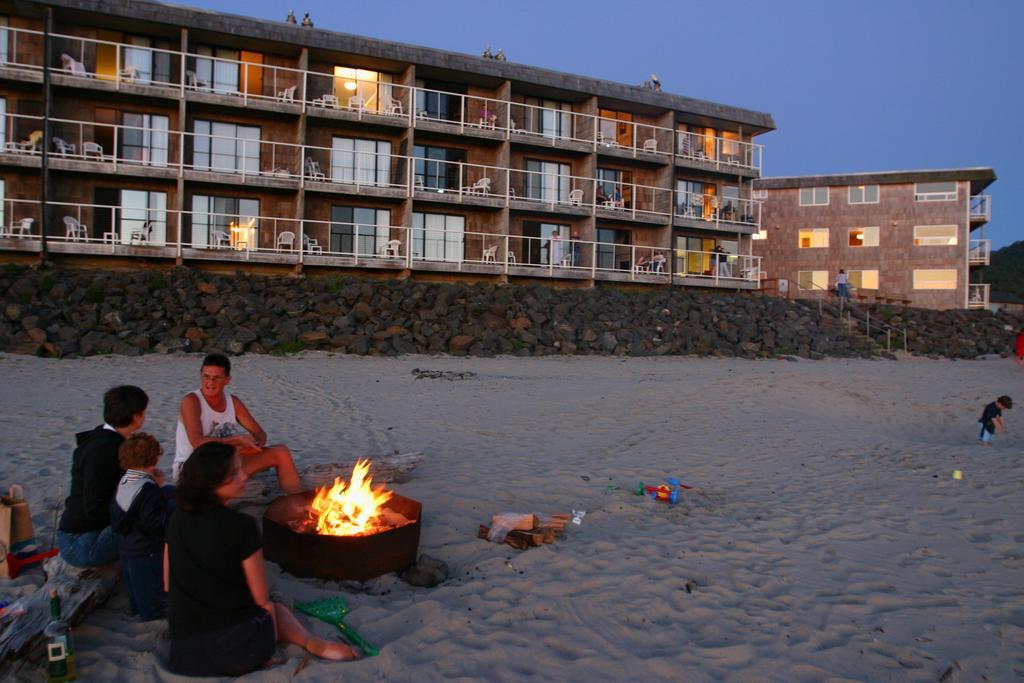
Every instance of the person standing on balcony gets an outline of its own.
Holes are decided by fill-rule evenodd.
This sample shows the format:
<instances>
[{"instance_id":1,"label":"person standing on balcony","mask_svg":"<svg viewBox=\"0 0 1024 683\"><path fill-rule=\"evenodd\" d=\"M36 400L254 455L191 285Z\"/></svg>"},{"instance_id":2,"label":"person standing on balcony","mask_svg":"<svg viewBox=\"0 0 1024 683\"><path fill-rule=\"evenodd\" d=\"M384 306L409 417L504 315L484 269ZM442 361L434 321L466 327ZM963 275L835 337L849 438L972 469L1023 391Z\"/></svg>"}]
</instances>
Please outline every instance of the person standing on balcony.
<instances>
[{"instance_id":1,"label":"person standing on balcony","mask_svg":"<svg viewBox=\"0 0 1024 683\"><path fill-rule=\"evenodd\" d=\"M580 266L582 262L581 257L581 246L579 242L579 231L573 231L571 237L570 246L571 244L571 265L575 267Z\"/></svg>"},{"instance_id":2,"label":"person standing on balcony","mask_svg":"<svg viewBox=\"0 0 1024 683\"><path fill-rule=\"evenodd\" d=\"M287 494L299 492L302 486L290 450L283 444L267 446L267 435L239 398L225 391L231 380L229 359L221 354L210 354L204 358L201 368L201 388L188 394L182 399L176 433L176 451L174 463L174 479L177 480L181 468L194 450L205 443L216 442L228 444L237 448L246 476L275 467L281 489Z\"/></svg>"}]
</instances>

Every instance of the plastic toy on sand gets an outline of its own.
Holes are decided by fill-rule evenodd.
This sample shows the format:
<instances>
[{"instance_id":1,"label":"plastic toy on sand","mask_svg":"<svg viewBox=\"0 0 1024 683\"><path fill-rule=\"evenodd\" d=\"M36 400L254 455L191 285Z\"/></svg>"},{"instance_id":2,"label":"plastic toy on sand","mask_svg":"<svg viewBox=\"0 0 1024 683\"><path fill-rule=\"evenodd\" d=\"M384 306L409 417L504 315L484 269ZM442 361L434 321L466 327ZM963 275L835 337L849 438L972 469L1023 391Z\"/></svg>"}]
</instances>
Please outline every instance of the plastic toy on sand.
<instances>
[{"instance_id":1,"label":"plastic toy on sand","mask_svg":"<svg viewBox=\"0 0 1024 683\"><path fill-rule=\"evenodd\" d=\"M362 649L365 655L370 657L379 655L379 650L362 638L356 630L344 623L344 618L349 610L343 598L340 596L336 597L301 603L295 603L295 607L301 611L325 622L336 625L344 637L352 644Z\"/></svg>"},{"instance_id":2,"label":"plastic toy on sand","mask_svg":"<svg viewBox=\"0 0 1024 683\"><path fill-rule=\"evenodd\" d=\"M653 499L671 504L676 504L682 491L691 489L692 487L681 483L677 478L668 478L665 484L655 485L646 485L641 481L634 494L638 496L647 495Z\"/></svg>"}]
</instances>

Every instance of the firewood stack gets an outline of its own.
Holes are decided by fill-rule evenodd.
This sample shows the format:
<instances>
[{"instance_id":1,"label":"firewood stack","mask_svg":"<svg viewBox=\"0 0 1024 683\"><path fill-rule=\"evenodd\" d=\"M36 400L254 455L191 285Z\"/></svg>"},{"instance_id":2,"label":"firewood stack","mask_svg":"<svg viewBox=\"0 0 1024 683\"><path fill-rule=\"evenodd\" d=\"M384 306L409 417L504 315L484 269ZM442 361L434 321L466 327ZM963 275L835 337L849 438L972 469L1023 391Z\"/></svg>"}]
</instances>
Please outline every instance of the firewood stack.
<instances>
[{"instance_id":1,"label":"firewood stack","mask_svg":"<svg viewBox=\"0 0 1024 683\"><path fill-rule=\"evenodd\" d=\"M527 514L519 515L514 526L503 539L505 543L519 550L523 550L544 544L554 543L556 537L564 534L566 527L571 519L571 515L560 513L549 515L541 515ZM491 527L499 525L499 519L508 515L495 515L492 519L492 526L480 525L478 531L478 538L490 540Z\"/></svg>"}]
</instances>

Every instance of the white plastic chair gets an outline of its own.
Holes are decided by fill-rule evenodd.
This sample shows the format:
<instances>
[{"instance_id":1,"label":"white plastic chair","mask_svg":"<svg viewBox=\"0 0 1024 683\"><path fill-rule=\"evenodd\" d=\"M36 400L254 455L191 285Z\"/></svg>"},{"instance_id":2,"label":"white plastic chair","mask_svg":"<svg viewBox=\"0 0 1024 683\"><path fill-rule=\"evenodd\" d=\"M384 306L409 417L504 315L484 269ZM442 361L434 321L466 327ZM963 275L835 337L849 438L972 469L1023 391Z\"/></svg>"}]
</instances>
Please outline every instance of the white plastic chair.
<instances>
[{"instance_id":1,"label":"white plastic chair","mask_svg":"<svg viewBox=\"0 0 1024 683\"><path fill-rule=\"evenodd\" d=\"M278 92L277 96L279 100L286 102L294 102L294 98L297 87L293 85Z\"/></svg>"},{"instance_id":2,"label":"white plastic chair","mask_svg":"<svg viewBox=\"0 0 1024 683\"><path fill-rule=\"evenodd\" d=\"M348 97L348 103L347 105L349 109L353 109L357 111L362 111L365 107L365 99L361 96L356 96Z\"/></svg>"},{"instance_id":3,"label":"white plastic chair","mask_svg":"<svg viewBox=\"0 0 1024 683\"><path fill-rule=\"evenodd\" d=\"M332 94L326 94L311 101L314 106L329 107L335 108L338 107L338 100L336 96Z\"/></svg>"},{"instance_id":4,"label":"white plastic chair","mask_svg":"<svg viewBox=\"0 0 1024 683\"><path fill-rule=\"evenodd\" d=\"M392 99L387 103L386 114L394 116L404 116L404 112L402 102L398 100Z\"/></svg>"},{"instance_id":5,"label":"white plastic chair","mask_svg":"<svg viewBox=\"0 0 1024 683\"><path fill-rule=\"evenodd\" d=\"M295 234L291 231L284 231L279 233L276 246L278 250L282 249L283 247L287 247L289 251L294 250Z\"/></svg>"},{"instance_id":6,"label":"white plastic chair","mask_svg":"<svg viewBox=\"0 0 1024 683\"><path fill-rule=\"evenodd\" d=\"M515 265L517 262L515 254L512 250L507 250L507 262L512 265Z\"/></svg>"},{"instance_id":7,"label":"white plastic chair","mask_svg":"<svg viewBox=\"0 0 1024 683\"><path fill-rule=\"evenodd\" d=\"M322 171L318 162L312 159L307 157L306 162L306 176L314 180L324 180L326 177Z\"/></svg>"},{"instance_id":8,"label":"white plastic chair","mask_svg":"<svg viewBox=\"0 0 1024 683\"><path fill-rule=\"evenodd\" d=\"M315 238L311 238L307 235L303 234L303 244L305 252L309 254L323 254L323 250Z\"/></svg>"},{"instance_id":9,"label":"white plastic chair","mask_svg":"<svg viewBox=\"0 0 1024 683\"><path fill-rule=\"evenodd\" d=\"M384 249L384 255L388 257L396 257L396 258L400 256L400 249L401 243L398 239L394 239L388 241Z\"/></svg>"},{"instance_id":10,"label":"white plastic chair","mask_svg":"<svg viewBox=\"0 0 1024 683\"><path fill-rule=\"evenodd\" d=\"M213 245L215 248L228 247L228 249L231 245L230 235L226 231L220 230L213 230Z\"/></svg>"},{"instance_id":11,"label":"white plastic chair","mask_svg":"<svg viewBox=\"0 0 1024 683\"><path fill-rule=\"evenodd\" d=\"M9 229L9 235L12 237L30 237L32 233L32 225L34 222L34 218L26 217L12 223Z\"/></svg>"},{"instance_id":12,"label":"white plastic chair","mask_svg":"<svg viewBox=\"0 0 1024 683\"><path fill-rule=\"evenodd\" d=\"M482 261L485 263L492 263L496 262L496 257L497 245L494 245L483 250L482 255Z\"/></svg>"},{"instance_id":13,"label":"white plastic chair","mask_svg":"<svg viewBox=\"0 0 1024 683\"><path fill-rule=\"evenodd\" d=\"M186 77L186 86L193 89L209 89L210 85L207 81L199 79L195 71L189 70L185 71Z\"/></svg>"},{"instance_id":14,"label":"white plastic chair","mask_svg":"<svg viewBox=\"0 0 1024 683\"><path fill-rule=\"evenodd\" d=\"M647 138L643 143L643 152L657 153L657 140L654 138Z\"/></svg>"},{"instance_id":15,"label":"white plastic chair","mask_svg":"<svg viewBox=\"0 0 1024 683\"><path fill-rule=\"evenodd\" d=\"M72 75L82 77L92 77L92 75L87 72L83 63L79 62L66 53L61 55L62 67L63 71L69 71Z\"/></svg>"},{"instance_id":16,"label":"white plastic chair","mask_svg":"<svg viewBox=\"0 0 1024 683\"><path fill-rule=\"evenodd\" d=\"M485 195L489 194L490 190L491 181L489 177L482 177L470 186L463 187L462 191L469 194L480 194Z\"/></svg>"},{"instance_id":17,"label":"white plastic chair","mask_svg":"<svg viewBox=\"0 0 1024 683\"><path fill-rule=\"evenodd\" d=\"M84 142L82 146L82 153L84 157L94 156L102 160L104 155L104 151L102 146L95 142Z\"/></svg>"},{"instance_id":18,"label":"white plastic chair","mask_svg":"<svg viewBox=\"0 0 1024 683\"><path fill-rule=\"evenodd\" d=\"M57 151L62 156L71 155L75 155L76 151L76 146L67 142L63 139L59 137L54 137L53 141Z\"/></svg>"},{"instance_id":19,"label":"white plastic chair","mask_svg":"<svg viewBox=\"0 0 1024 683\"><path fill-rule=\"evenodd\" d=\"M81 224L78 219L72 216L64 216L63 220L66 230L66 237L71 240L86 239L87 237L87 227L85 224Z\"/></svg>"},{"instance_id":20,"label":"white plastic chair","mask_svg":"<svg viewBox=\"0 0 1024 683\"><path fill-rule=\"evenodd\" d=\"M143 244L149 242L152 234L153 224L151 221L146 221L140 229L131 230L129 238L129 244Z\"/></svg>"},{"instance_id":21,"label":"white plastic chair","mask_svg":"<svg viewBox=\"0 0 1024 683\"><path fill-rule=\"evenodd\" d=\"M584 195L584 191L581 189L576 189L569 192L569 205L582 206L582 203Z\"/></svg>"},{"instance_id":22,"label":"white plastic chair","mask_svg":"<svg viewBox=\"0 0 1024 683\"><path fill-rule=\"evenodd\" d=\"M122 80L131 81L138 80L140 76L138 68L134 66L127 66L122 68L120 74Z\"/></svg>"}]
</instances>

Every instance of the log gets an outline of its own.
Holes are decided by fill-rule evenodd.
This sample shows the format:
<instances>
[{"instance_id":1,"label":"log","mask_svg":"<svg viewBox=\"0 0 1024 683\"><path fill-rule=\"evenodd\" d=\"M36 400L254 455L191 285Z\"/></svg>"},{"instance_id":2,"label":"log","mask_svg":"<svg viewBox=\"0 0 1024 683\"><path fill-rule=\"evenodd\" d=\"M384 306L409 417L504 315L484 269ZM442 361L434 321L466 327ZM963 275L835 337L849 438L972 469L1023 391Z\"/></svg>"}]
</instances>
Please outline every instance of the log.
<instances>
[{"instance_id":1,"label":"log","mask_svg":"<svg viewBox=\"0 0 1024 683\"><path fill-rule=\"evenodd\" d=\"M362 457L371 461L370 476L374 483L400 483L408 480L410 474L424 457L422 451ZM232 502L232 507L243 507L253 505L266 505L282 494L274 470L268 470L255 475L247 482L242 496ZM325 463L305 465L298 464L298 473L303 484L310 489L332 484L336 476L347 480L351 475L356 459L335 463Z\"/></svg>"},{"instance_id":2,"label":"log","mask_svg":"<svg viewBox=\"0 0 1024 683\"><path fill-rule=\"evenodd\" d=\"M5 667L12 660L23 658L36 662L43 657L43 631L50 619L50 591L56 590L60 598L62 618L72 626L81 622L87 614L104 603L116 588L116 573L111 572L101 575L92 570L87 570L76 576L67 570L67 565L62 561L48 562L48 568L54 572L43 585L32 594L21 600L26 612L4 624L0 633L0 666ZM0 668L0 678L6 677L7 672Z\"/></svg>"}]
</instances>

